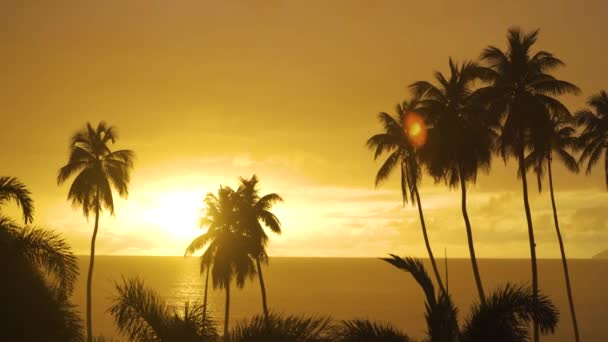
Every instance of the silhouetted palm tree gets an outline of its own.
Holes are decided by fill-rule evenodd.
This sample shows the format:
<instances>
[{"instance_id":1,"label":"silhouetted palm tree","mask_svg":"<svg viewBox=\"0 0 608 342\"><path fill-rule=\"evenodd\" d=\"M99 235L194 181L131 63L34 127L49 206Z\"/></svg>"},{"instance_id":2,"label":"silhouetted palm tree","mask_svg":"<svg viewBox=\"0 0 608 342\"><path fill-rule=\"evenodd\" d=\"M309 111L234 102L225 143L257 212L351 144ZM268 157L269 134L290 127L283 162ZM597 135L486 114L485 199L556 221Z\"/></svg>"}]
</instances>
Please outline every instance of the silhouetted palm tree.
<instances>
[{"instance_id":1,"label":"silhouetted palm tree","mask_svg":"<svg viewBox=\"0 0 608 342\"><path fill-rule=\"evenodd\" d=\"M48 230L18 225L9 219L0 215L0 271L6 275L0 283L0 340L5 341L81 341L83 337L81 317L69 301L78 275L77 260L64 240L58 235Z\"/></svg>"},{"instance_id":2,"label":"silhouetted palm tree","mask_svg":"<svg viewBox=\"0 0 608 342\"><path fill-rule=\"evenodd\" d=\"M382 111L377 117L383 126L384 132L373 136L367 141L367 146L374 151L374 160L386 153L390 154L379 170L376 176L375 185L377 186L388 178L394 169L400 169L401 191L404 205L411 199L412 203L417 206L424 240L431 264L440 289L445 290L433 255L428 236L418 189L422 176L420 164L416 150L419 141L414 140L410 131L405 122L415 110L418 103L416 99L409 102L405 101L396 108L397 114L396 117ZM425 129L417 126L417 130Z\"/></svg>"},{"instance_id":3,"label":"silhouetted palm tree","mask_svg":"<svg viewBox=\"0 0 608 342\"><path fill-rule=\"evenodd\" d=\"M260 197L258 186L259 180L255 174L249 179L240 178L240 184L237 192L240 201L238 210L239 212L239 222L246 235L257 241L256 246L257 247L252 256L256 262L256 267L260 283L264 316L268 318L269 314L268 311L265 285L261 266L261 262L269 263L266 251L266 246L268 242L268 237L264 230L262 224L278 235L281 233L281 224L278 218L270 211L276 202L282 202L283 200L277 193L271 193Z\"/></svg>"},{"instance_id":4,"label":"silhouetted palm tree","mask_svg":"<svg viewBox=\"0 0 608 342\"><path fill-rule=\"evenodd\" d=\"M560 229L559 224L553 186L552 169L553 156L556 155L569 170L577 173L579 170L577 160L571 155L569 150L575 149L578 144L578 137L575 136L575 129L570 124L571 120L563 119L554 119L544 129L544 136L542 140L545 144L538 144L534 146L534 150L530 153L526 159L526 163L529 167L533 167L538 177L539 192L542 188L542 178L546 170L548 174L550 192L554 221L560 249L570 310L576 342L580 341L578 326L576 317L565 249Z\"/></svg>"},{"instance_id":5,"label":"silhouetted palm tree","mask_svg":"<svg viewBox=\"0 0 608 342\"><path fill-rule=\"evenodd\" d=\"M462 212L466 228L469 249L472 266L479 297L483 303L485 296L475 253L473 235L467 209L467 199L466 182L476 182L478 170L482 169L488 171L490 166L495 136L493 128L492 118L473 96L473 84L479 76L480 68L474 63L466 62L459 66L449 58L450 75L448 79L440 72L435 73L436 85L426 81L420 81L413 84L409 87L420 99L418 110L424 114L431 129L429 129L427 141L420 153L430 173L437 181L444 180L448 186L452 188L460 186L462 198Z\"/></svg>"},{"instance_id":6,"label":"silhouetted palm tree","mask_svg":"<svg viewBox=\"0 0 608 342\"><path fill-rule=\"evenodd\" d=\"M117 295L108 311L113 317L120 332L129 338L129 341L137 341L146 342L150 341L169 342L194 342L215 341L217 334L214 322L208 319L202 320L202 305L192 305L185 301L183 313L179 314L165 303L156 292L145 287L143 281L138 279L123 279L121 284L116 284Z\"/></svg>"},{"instance_id":7,"label":"silhouetted palm tree","mask_svg":"<svg viewBox=\"0 0 608 342\"><path fill-rule=\"evenodd\" d=\"M545 295L534 296L530 288L523 286L516 286L508 284L494 292L483 303L475 304L460 330L457 319L457 309L454 305L448 293L441 291L436 295L434 286L422 264L419 260L411 258L401 258L392 254L390 258L383 258L383 260L398 268L411 274L424 291L426 299L426 306L427 337L426 341L433 342L523 342L529 340L527 328L534 318L543 333L553 333L558 323L558 313L556 308Z\"/></svg>"},{"instance_id":8,"label":"silhouetted palm tree","mask_svg":"<svg viewBox=\"0 0 608 342\"><path fill-rule=\"evenodd\" d=\"M379 323L366 320L355 319L357 320L344 320L335 325L332 332L332 341L339 342L361 342L365 341L374 342L408 342L412 341L408 336L400 331L396 328L388 324Z\"/></svg>"},{"instance_id":9,"label":"silhouetted palm tree","mask_svg":"<svg viewBox=\"0 0 608 342\"><path fill-rule=\"evenodd\" d=\"M603 154L604 160L604 169L606 186L608 190L608 95L606 91L602 90L597 94L592 96L588 101L588 105L592 107L593 111L588 109L577 112L576 116L579 123L583 125L584 129L580 137L583 145L583 151L580 158L581 163L587 160L586 174L590 174L592 168L600 159Z\"/></svg>"},{"instance_id":10,"label":"silhouetted palm tree","mask_svg":"<svg viewBox=\"0 0 608 342\"><path fill-rule=\"evenodd\" d=\"M230 283L235 279L237 287L242 288L247 277L252 278L255 274L255 264L251 257L257 249L257 242L242 233L238 226L238 209L239 199L237 193L229 187L220 187L217 196L209 192L205 199L206 207L206 213L201 225L208 227L206 232L193 240L191 244L187 247L186 254L192 254L201 249L206 248L201 257L201 273L206 268L211 267L212 283L214 288L224 289L226 293L224 328L224 337L225 341L229 340Z\"/></svg>"},{"instance_id":11,"label":"silhouetted palm tree","mask_svg":"<svg viewBox=\"0 0 608 342\"><path fill-rule=\"evenodd\" d=\"M508 47L505 52L494 46L487 47L481 54L481 58L488 66L485 71L484 79L491 82L490 86L478 90L479 95L488 101L490 110L498 114L501 121L501 134L498 140L498 148L505 161L510 155L518 160L518 173L522 180L523 197L528 229L531 257L533 294L538 292L538 278L534 232L529 204L525 162L526 150L533 148L542 141L542 129L547 126L553 117L561 118L569 116L568 108L552 96L568 93L580 93L579 88L568 82L557 79L548 73L557 67L562 66L563 62L547 51L540 51L532 55L532 48L538 37L538 30L525 34L515 27L508 32ZM534 341L539 342L539 330L535 323Z\"/></svg>"},{"instance_id":12,"label":"silhouetted palm tree","mask_svg":"<svg viewBox=\"0 0 608 342\"><path fill-rule=\"evenodd\" d=\"M16 178L2 176L4 177L0 177L0 207L7 201L12 200L21 208L23 217L25 224L31 223L33 219L34 208L33 201L31 197L31 193L23 183Z\"/></svg>"},{"instance_id":13,"label":"silhouetted palm tree","mask_svg":"<svg viewBox=\"0 0 608 342\"><path fill-rule=\"evenodd\" d=\"M117 137L115 129L102 121L98 125L96 129L88 122L85 128L75 133L70 142L70 154L67 164L59 170L57 181L59 186L75 174L75 177L68 194L68 198L72 203L72 207L81 207L84 215L88 218L90 214L95 213L95 221L91 244L90 260L87 278L87 340L91 342L93 337L92 326L92 296L91 292L96 240L98 230L100 213L105 209L114 215L114 206L112 188L113 186L121 197L128 197L128 185L130 181L130 172L133 167L134 153L130 150L122 150L112 151L108 145L115 142Z\"/></svg>"}]
</instances>

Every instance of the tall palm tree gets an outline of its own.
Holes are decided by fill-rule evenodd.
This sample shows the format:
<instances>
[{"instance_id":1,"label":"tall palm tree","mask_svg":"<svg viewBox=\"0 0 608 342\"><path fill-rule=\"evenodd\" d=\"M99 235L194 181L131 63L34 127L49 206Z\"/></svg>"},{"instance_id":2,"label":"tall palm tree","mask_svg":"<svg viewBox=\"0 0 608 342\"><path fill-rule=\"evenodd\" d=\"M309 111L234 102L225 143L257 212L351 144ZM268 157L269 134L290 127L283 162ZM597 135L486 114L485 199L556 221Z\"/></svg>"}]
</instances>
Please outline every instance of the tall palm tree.
<instances>
[{"instance_id":1,"label":"tall palm tree","mask_svg":"<svg viewBox=\"0 0 608 342\"><path fill-rule=\"evenodd\" d=\"M34 209L33 200L31 197L31 193L23 183L16 178L3 176L4 177L0 177L0 207L7 201L12 200L21 208L22 213L25 224L33 222L33 217Z\"/></svg>"},{"instance_id":2,"label":"tall palm tree","mask_svg":"<svg viewBox=\"0 0 608 342\"><path fill-rule=\"evenodd\" d=\"M580 341L579 333L574 304L566 255L562 235L560 230L557 211L554 194L552 171L553 156L556 155L570 172L579 172L577 160L571 155L569 151L577 147L579 138L575 136L575 129L570 124L571 120L561 119L555 119L551 121L551 125L544 128L545 136L542 140L545 144L537 144L526 159L526 163L529 167L533 167L538 178L539 192L542 188L542 177L546 170L548 174L549 187L553 213L554 222L559 243L561 256L570 311L574 332L576 342Z\"/></svg>"},{"instance_id":3,"label":"tall palm tree","mask_svg":"<svg viewBox=\"0 0 608 342\"><path fill-rule=\"evenodd\" d=\"M579 122L583 125L584 129L581 135L581 141L583 145L583 151L580 158L581 163L587 160L586 174L590 174L592 168L599 160L603 153L604 159L604 169L606 186L608 190L608 95L606 91L602 90L597 94L592 96L588 101L589 106L591 106L593 110L588 109L577 112L576 116Z\"/></svg>"},{"instance_id":4,"label":"tall palm tree","mask_svg":"<svg viewBox=\"0 0 608 342\"><path fill-rule=\"evenodd\" d=\"M116 190L120 196L126 198L128 194L128 187L130 180L130 173L133 167L134 152L130 150L120 150L112 151L108 145L114 143L117 137L115 128L107 125L103 120L95 129L89 122L85 128L76 132L70 140L70 152L68 162L59 171L57 181L59 186L71 177L75 176L67 197L71 202L73 207L81 207L84 215L87 219L93 212L95 216L94 228L91 243L90 258L87 279L87 311L86 315L87 321L87 341L92 342L93 335L92 328L92 280L94 264L95 245L99 224L99 216L103 210L108 210L113 216L114 206L112 188Z\"/></svg>"},{"instance_id":5,"label":"tall palm tree","mask_svg":"<svg viewBox=\"0 0 608 342\"><path fill-rule=\"evenodd\" d=\"M409 124L413 118L417 118L415 111L418 102L415 98L409 102L405 101L396 107L397 115L393 116L382 111L378 116L384 131L371 137L367 142L368 148L375 150L374 159L378 158L385 153L389 155L376 175L375 184L377 186L388 178L394 169L398 168L400 172L402 201L404 205L410 201L418 207L418 212L424 240L431 264L440 289L445 290L429 241L418 188L422 176L420 163L417 149L423 141L417 136L424 133L424 123L416 121L415 124Z\"/></svg>"},{"instance_id":6,"label":"tall palm tree","mask_svg":"<svg viewBox=\"0 0 608 342\"><path fill-rule=\"evenodd\" d=\"M538 30L524 34L517 27L509 30L507 37L509 47L505 51L493 46L488 47L481 53L481 58L487 65L484 75L485 80L492 82L489 86L481 88L478 93L483 99L487 100L489 109L499 116L501 123L501 134L498 140L498 149L505 160L512 156L518 161L518 173L521 178L524 205L528 229L531 259L533 293L535 298L538 292L538 275L536 257L536 245L529 203L525 161L526 151L534 148L542 138L542 129L548 125L552 117L567 117L569 112L565 106L553 96L569 93L579 94L580 90L574 84L554 78L550 72L564 63L548 51L539 51L532 55L532 48L538 37ZM540 337L538 325L534 323L534 341L538 342Z\"/></svg>"},{"instance_id":7,"label":"tall palm tree","mask_svg":"<svg viewBox=\"0 0 608 342\"><path fill-rule=\"evenodd\" d=\"M259 278L264 316L268 322L269 314L267 304L266 290L261 265L262 262L268 263L266 248L268 241L268 237L264 230L262 224L267 227L273 232L277 234L281 234L281 224L278 218L270 211L275 203L284 201L277 193L272 193L260 196L258 186L259 180L257 176L253 175L250 179L240 178L240 184L237 192L240 201L239 206L239 221L244 233L256 241L256 248L252 257L256 262L256 267Z\"/></svg>"},{"instance_id":8,"label":"tall palm tree","mask_svg":"<svg viewBox=\"0 0 608 342\"><path fill-rule=\"evenodd\" d=\"M224 340L229 342L229 335L230 289L232 280L235 280L237 287L242 288L247 278L252 278L255 274L255 264L251 257L256 247L256 241L244 235L238 226L238 200L237 193L229 187L220 187L217 196L211 193L206 196L206 214L202 221L202 225L208 227L206 232L193 240L191 244L187 247L186 254L192 254L198 250L206 248L201 257L201 273L205 267L211 267L212 284L214 288L224 289L226 294L224 326Z\"/></svg>"},{"instance_id":9,"label":"tall palm tree","mask_svg":"<svg viewBox=\"0 0 608 342\"><path fill-rule=\"evenodd\" d=\"M78 266L76 258L63 238L49 230L19 225L7 218L0 216L0 272L7 275L0 282L0 318L0 341L81 341L83 337L80 316L69 300L78 276Z\"/></svg>"},{"instance_id":10,"label":"tall palm tree","mask_svg":"<svg viewBox=\"0 0 608 342\"><path fill-rule=\"evenodd\" d=\"M468 243L473 272L480 300L484 302L486 298L484 292L475 252L473 234L467 208L467 195L466 182L476 182L478 170L482 169L489 171L495 134L491 117L473 96L473 84L479 75L480 69L475 63L466 62L459 66L450 58L449 62L450 74L448 79L440 72L435 73L436 85L426 81L415 82L409 87L420 98L419 111L424 114L431 129L429 129L427 141L420 153L430 173L437 181L444 180L448 186L452 188L460 186L462 198L461 203L462 213L465 223Z\"/></svg>"}]
</instances>

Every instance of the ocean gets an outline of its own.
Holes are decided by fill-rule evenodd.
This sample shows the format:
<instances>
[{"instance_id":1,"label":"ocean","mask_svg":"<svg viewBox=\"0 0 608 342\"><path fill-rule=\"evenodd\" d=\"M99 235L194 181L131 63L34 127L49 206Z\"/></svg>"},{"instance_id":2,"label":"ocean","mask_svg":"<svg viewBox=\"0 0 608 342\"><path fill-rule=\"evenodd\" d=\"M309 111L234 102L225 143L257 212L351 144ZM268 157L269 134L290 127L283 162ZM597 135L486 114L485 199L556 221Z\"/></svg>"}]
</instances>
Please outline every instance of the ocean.
<instances>
[{"instance_id":1,"label":"ocean","mask_svg":"<svg viewBox=\"0 0 608 342\"><path fill-rule=\"evenodd\" d=\"M367 318L391 323L416 339L422 337L425 329L423 293L411 276L378 259L366 258L300 258L272 257L264 272L270 310L283 313L313 315L329 315L337 319ZM111 316L107 311L116 292L115 285L123 277L139 277L149 287L158 292L169 305L182 309L185 301L202 302L204 278L199 274L199 259L192 257L96 256L93 290L94 334L125 340L118 332ZM605 341L608 334L608 294L606 287L608 276L608 260L577 259L569 261L574 297L582 341ZM548 342L572 342L573 337L563 276L561 260L538 260L540 289L553 300L560 312L560 322L556 334L541 339ZM525 259L479 259L479 266L486 293L506 282L522 283L530 280L530 261ZM458 308L460 321L465 318L476 295L469 259L448 259L449 290ZM259 285L256 277L241 289L231 291L231 324L262 311ZM73 297L84 319L86 275L89 257L81 256L79 260L81 273ZM222 326L224 309L224 291L210 291L209 310ZM444 273L444 259L437 259ZM428 272L431 265L425 260Z\"/></svg>"}]
</instances>

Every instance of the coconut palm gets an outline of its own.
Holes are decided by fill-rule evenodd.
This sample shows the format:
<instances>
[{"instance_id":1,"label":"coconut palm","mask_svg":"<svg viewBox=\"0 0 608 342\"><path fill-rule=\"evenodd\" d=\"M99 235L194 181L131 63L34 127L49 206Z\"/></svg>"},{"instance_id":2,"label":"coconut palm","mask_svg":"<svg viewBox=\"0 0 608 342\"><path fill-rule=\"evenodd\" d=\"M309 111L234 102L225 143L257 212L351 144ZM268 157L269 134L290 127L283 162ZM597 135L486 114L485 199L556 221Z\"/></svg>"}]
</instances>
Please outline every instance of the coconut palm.
<instances>
[{"instance_id":1,"label":"coconut palm","mask_svg":"<svg viewBox=\"0 0 608 342\"><path fill-rule=\"evenodd\" d=\"M608 95L606 91L602 90L597 94L592 96L588 101L588 105L592 107L592 111L588 109L577 112L576 116L579 123L583 125L584 129L581 135L581 139L583 151L580 158L580 163L587 161L586 173L589 174L593 166L599 161L603 153L604 159L604 164L605 182L608 190Z\"/></svg>"},{"instance_id":2,"label":"coconut palm","mask_svg":"<svg viewBox=\"0 0 608 342\"><path fill-rule=\"evenodd\" d=\"M188 342L194 342L215 341L217 334L214 321L208 319L202 320L202 305L192 305L188 302L184 303L183 313L179 313L160 298L156 292L146 287L143 281L137 278L127 279L123 278L121 283L116 283L117 296L112 300L112 304L108 311L113 316L119 331L131 341Z\"/></svg>"},{"instance_id":3,"label":"coconut palm","mask_svg":"<svg viewBox=\"0 0 608 342\"><path fill-rule=\"evenodd\" d=\"M536 244L528 197L528 191L525 162L526 151L533 149L535 145L542 143L542 130L549 125L552 117L563 118L569 115L568 109L553 96L569 93L579 94L580 90L573 84L556 78L549 73L557 67L562 66L563 62L547 51L538 51L532 55L532 48L538 37L538 30L523 34L519 28L513 28L508 31L508 47L506 51L493 46L487 47L481 54L482 61L488 66L484 71L484 78L492 84L479 90L478 95L487 101L489 110L497 114L501 124L501 133L497 142L499 152L505 160L512 156L518 161L518 174L521 178L524 205L527 223L531 257L533 294L538 294L538 277L536 257ZM535 323L534 342L539 341L539 329Z\"/></svg>"},{"instance_id":4,"label":"coconut palm","mask_svg":"<svg viewBox=\"0 0 608 342\"><path fill-rule=\"evenodd\" d=\"M238 288L242 288L247 278L252 278L255 274L255 265L253 260L250 256L256 251L256 241L244 235L238 226L238 205L239 201L237 193L229 187L220 187L217 195L210 193L205 197L206 211L205 217L201 220L202 226L207 228L206 232L193 240L186 250L186 254L190 255L201 249L205 249L201 257L201 273L206 269L211 269L212 283L214 288L224 289L226 294L224 326L224 341L229 341L230 286L233 278Z\"/></svg>"},{"instance_id":5,"label":"coconut palm","mask_svg":"<svg viewBox=\"0 0 608 342\"><path fill-rule=\"evenodd\" d=\"M11 200L15 202L21 209L25 225L26 224L33 222L34 205L31 197L31 193L23 183L16 178L3 176L4 177L0 177L0 206Z\"/></svg>"},{"instance_id":6,"label":"coconut palm","mask_svg":"<svg viewBox=\"0 0 608 342\"><path fill-rule=\"evenodd\" d=\"M418 188L422 176L420 163L417 148L421 146L424 141L424 123L418 120L418 116L414 112L418 102L415 98L409 102L405 101L396 107L396 117L382 111L377 117L383 126L384 131L371 137L367 142L368 148L375 150L374 160L385 154L389 155L376 175L375 184L377 186L387 179L395 169L400 169L401 192L404 205L410 201L418 207L418 212L424 240L431 264L440 289L445 290L433 255L428 236Z\"/></svg>"},{"instance_id":7,"label":"coconut palm","mask_svg":"<svg viewBox=\"0 0 608 342\"><path fill-rule=\"evenodd\" d=\"M90 259L87 280L87 341L91 342L93 338L91 305L92 299L92 280L95 251L95 245L99 224L99 217L104 209L114 215L113 187L121 197L127 197L131 171L133 167L134 153L130 150L120 150L112 151L108 145L114 143L117 137L115 128L108 125L102 120L95 129L89 122L85 128L76 132L70 140L70 152L68 162L59 170L57 181L60 186L71 177L75 176L70 188L68 195L73 207L81 207L84 215L87 219L92 214L96 215L91 243Z\"/></svg>"},{"instance_id":8,"label":"coconut palm","mask_svg":"<svg viewBox=\"0 0 608 342\"><path fill-rule=\"evenodd\" d=\"M69 301L78 273L77 260L63 238L48 230L26 226L20 226L8 218L0 216L0 270L7 275L0 282L0 318L0 341L81 341L83 336L80 316Z\"/></svg>"},{"instance_id":9,"label":"coconut palm","mask_svg":"<svg viewBox=\"0 0 608 342\"><path fill-rule=\"evenodd\" d=\"M572 120L564 119L553 119L549 125L545 127L544 132L545 136L542 140L545 144L536 144L533 150L526 159L526 163L529 167L533 167L538 179L539 192L542 188L542 178L546 170L548 174L549 187L553 212L553 216L560 249L571 318L576 342L580 341L579 333L571 287L567 260L562 235L560 230L553 185L552 168L553 157L557 156L560 161L564 164L569 171L577 173L579 170L577 160L571 155L570 151L576 148L578 144L578 137L575 136L575 128L570 125Z\"/></svg>"},{"instance_id":10,"label":"coconut palm","mask_svg":"<svg viewBox=\"0 0 608 342\"><path fill-rule=\"evenodd\" d=\"M420 153L431 175L438 181L443 180L451 188L460 187L462 197L461 202L462 213L466 228L469 249L473 272L480 300L484 302L485 296L475 253L473 234L467 208L467 192L466 183L475 183L479 169L489 171L495 135L491 116L473 95L473 84L478 77L481 69L474 63L466 62L459 66L449 58L450 76L446 77L440 72L435 73L436 85L426 81L414 82L409 88L420 98L419 111L425 115L427 123L432 127L429 131L427 141Z\"/></svg>"},{"instance_id":11,"label":"coconut palm","mask_svg":"<svg viewBox=\"0 0 608 342\"><path fill-rule=\"evenodd\" d=\"M329 342L334 340L329 337L331 326L331 319L328 317L310 317L291 315L280 315L272 312L268 317L259 315L253 317L239 322L233 330L231 334L233 342L256 342L260 341L269 342Z\"/></svg>"},{"instance_id":12,"label":"coconut palm","mask_svg":"<svg viewBox=\"0 0 608 342\"><path fill-rule=\"evenodd\" d=\"M281 224L279 220L270 210L274 204L283 200L278 194L272 193L260 196L258 186L259 180L255 174L250 179L240 178L240 184L237 193L239 197L239 224L244 233L256 241L256 248L252 257L256 263L256 268L260 284L264 317L268 319L269 315L267 304L266 290L261 266L261 262L268 263L266 248L268 241L268 236L264 230L263 225L267 227L273 232L277 234L281 234Z\"/></svg>"},{"instance_id":13,"label":"coconut palm","mask_svg":"<svg viewBox=\"0 0 608 342\"><path fill-rule=\"evenodd\" d=\"M433 342L485 342L489 341L500 342L523 342L529 340L527 327L535 318L543 334L553 333L558 323L558 313L556 308L550 300L544 295L534 296L532 290L526 286L518 286L509 284L495 291L482 303L475 304L459 330L457 319L458 310L454 305L449 294L443 291L436 294L434 286L421 262L413 258L402 258L391 254L390 258L382 259L401 270L410 273L423 290L426 300L425 305L426 309L427 335L426 341Z\"/></svg>"}]
</instances>

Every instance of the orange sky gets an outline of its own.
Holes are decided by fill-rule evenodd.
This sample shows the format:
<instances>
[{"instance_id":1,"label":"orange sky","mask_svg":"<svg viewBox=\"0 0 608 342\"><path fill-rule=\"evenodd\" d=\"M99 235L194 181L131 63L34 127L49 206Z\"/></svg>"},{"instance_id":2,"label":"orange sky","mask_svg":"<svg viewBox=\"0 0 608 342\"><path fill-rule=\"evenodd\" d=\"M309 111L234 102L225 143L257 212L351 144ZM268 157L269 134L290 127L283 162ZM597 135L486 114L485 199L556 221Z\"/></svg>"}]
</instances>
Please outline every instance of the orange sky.
<instances>
[{"instance_id":1,"label":"orange sky","mask_svg":"<svg viewBox=\"0 0 608 342\"><path fill-rule=\"evenodd\" d=\"M608 86L608 46L604 43L606 3L602 1L488 1L289 1L285 0L167 1L10 1L0 4L0 57L1 175L18 176L33 190L37 207L36 223L62 231L78 253L87 253L91 225L65 201L68 188L55 186L56 171L66 162L68 137L87 121L105 120L119 128L118 147L134 149L138 155L129 201L118 201L116 218L103 218L98 243L100 254L181 254L196 230L196 215L204 193L222 184L235 186L237 177L259 173L264 191L281 193L287 201L276 209L284 225L284 235L272 240L271 255L379 256L387 252L425 256L417 215L413 208L402 209L395 181L375 190L372 182L378 166L363 143L380 128L375 119L378 111L391 111L406 95L406 86L416 80L429 79L435 69L446 70L449 55L458 60L476 58L483 47L491 43L503 47L507 28L516 24L526 29L541 28L539 47L553 52L568 64L558 75L581 86L584 96L564 99L573 110L581 108L588 95ZM491 174L480 178L470 195L470 211L479 257L529 257L520 187L512 165L495 162ZM608 247L608 215L604 212L608 197L599 167L591 176L569 175L560 167L556 171L557 199L569 256L586 258ZM421 189L432 245L439 253L445 246L452 257L467 257L466 236L459 208L459 194L428 182ZM548 194L532 195L540 257L556 257L560 254L553 229Z\"/></svg>"}]
</instances>

